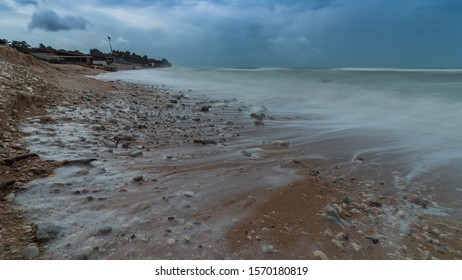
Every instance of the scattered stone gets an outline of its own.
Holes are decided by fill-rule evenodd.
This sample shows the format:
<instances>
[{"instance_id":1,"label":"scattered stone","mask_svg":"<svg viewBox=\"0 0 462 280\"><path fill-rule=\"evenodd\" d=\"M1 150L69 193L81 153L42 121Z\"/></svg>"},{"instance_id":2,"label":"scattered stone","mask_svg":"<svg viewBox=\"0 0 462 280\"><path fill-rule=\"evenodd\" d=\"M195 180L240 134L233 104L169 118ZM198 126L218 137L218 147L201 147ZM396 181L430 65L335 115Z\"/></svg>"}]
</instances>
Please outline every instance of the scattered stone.
<instances>
[{"instance_id":1,"label":"scattered stone","mask_svg":"<svg viewBox=\"0 0 462 280\"><path fill-rule=\"evenodd\" d=\"M354 242L351 242L351 244L353 248L355 251L356 252L360 252L362 248L361 246Z\"/></svg>"},{"instance_id":2,"label":"scattered stone","mask_svg":"<svg viewBox=\"0 0 462 280\"><path fill-rule=\"evenodd\" d=\"M78 171L77 170L76 175L88 175L90 173L88 169L82 169Z\"/></svg>"},{"instance_id":3,"label":"scattered stone","mask_svg":"<svg viewBox=\"0 0 462 280\"><path fill-rule=\"evenodd\" d=\"M379 244L379 239L373 237L367 236L365 237L373 242L372 243L376 245Z\"/></svg>"},{"instance_id":4,"label":"scattered stone","mask_svg":"<svg viewBox=\"0 0 462 280\"><path fill-rule=\"evenodd\" d=\"M261 249L262 253L266 254L271 253L277 252L276 251L273 245L261 245Z\"/></svg>"},{"instance_id":5,"label":"scattered stone","mask_svg":"<svg viewBox=\"0 0 462 280\"><path fill-rule=\"evenodd\" d=\"M9 202L12 202L14 200L15 196L15 195L12 191L11 193L5 196L5 200Z\"/></svg>"},{"instance_id":6,"label":"scattered stone","mask_svg":"<svg viewBox=\"0 0 462 280\"><path fill-rule=\"evenodd\" d=\"M262 126L266 124L262 121L260 121L258 120L253 123L257 126Z\"/></svg>"},{"instance_id":7,"label":"scattered stone","mask_svg":"<svg viewBox=\"0 0 462 280\"><path fill-rule=\"evenodd\" d=\"M175 245L176 241L174 238L169 238L171 239L167 239L167 244L171 246Z\"/></svg>"},{"instance_id":8,"label":"scattered stone","mask_svg":"<svg viewBox=\"0 0 462 280\"><path fill-rule=\"evenodd\" d=\"M87 259L92 252L93 252L93 248L90 246L86 246L82 248L80 252L81 258L86 259Z\"/></svg>"},{"instance_id":9,"label":"scattered stone","mask_svg":"<svg viewBox=\"0 0 462 280\"><path fill-rule=\"evenodd\" d=\"M30 244L26 246L27 247L23 249L22 253L24 256L25 257L29 259L33 259L39 256L40 252L39 248L38 248L37 244L33 243L30 243Z\"/></svg>"},{"instance_id":10,"label":"scattered stone","mask_svg":"<svg viewBox=\"0 0 462 280\"><path fill-rule=\"evenodd\" d=\"M337 210L337 209L331 206L327 206L324 210L321 216L323 216L328 219L338 222L340 222L341 219Z\"/></svg>"},{"instance_id":11,"label":"scattered stone","mask_svg":"<svg viewBox=\"0 0 462 280\"><path fill-rule=\"evenodd\" d=\"M97 235L107 235L111 233L113 229L112 228L111 226L103 226L105 227L100 228L97 233Z\"/></svg>"},{"instance_id":12,"label":"scattered stone","mask_svg":"<svg viewBox=\"0 0 462 280\"><path fill-rule=\"evenodd\" d=\"M143 153L143 152L139 150L137 151L135 151L130 154L130 157L138 157L144 154Z\"/></svg>"},{"instance_id":13,"label":"scattered stone","mask_svg":"<svg viewBox=\"0 0 462 280\"><path fill-rule=\"evenodd\" d=\"M261 113L253 113L249 116L252 118L257 120L258 121L263 121L265 117L265 114Z\"/></svg>"},{"instance_id":14,"label":"scattered stone","mask_svg":"<svg viewBox=\"0 0 462 280\"><path fill-rule=\"evenodd\" d=\"M290 143L288 141L282 140L275 140L277 141L273 141L272 144L279 147L288 148Z\"/></svg>"},{"instance_id":15,"label":"scattered stone","mask_svg":"<svg viewBox=\"0 0 462 280\"><path fill-rule=\"evenodd\" d=\"M188 192L184 192L184 196L190 198L194 196L194 192L190 191L186 191Z\"/></svg>"},{"instance_id":16,"label":"scattered stone","mask_svg":"<svg viewBox=\"0 0 462 280\"><path fill-rule=\"evenodd\" d=\"M138 176L133 177L132 181L133 180L135 182L140 182L144 180L144 176L143 175L140 175Z\"/></svg>"},{"instance_id":17,"label":"scattered stone","mask_svg":"<svg viewBox=\"0 0 462 280\"><path fill-rule=\"evenodd\" d=\"M114 138L117 141L133 141L134 139L133 135L127 134L119 133L115 135Z\"/></svg>"},{"instance_id":18,"label":"scattered stone","mask_svg":"<svg viewBox=\"0 0 462 280\"><path fill-rule=\"evenodd\" d=\"M374 199L372 199L368 201L370 206L373 207L381 208L380 207L382 206L382 202L379 201Z\"/></svg>"},{"instance_id":19,"label":"scattered stone","mask_svg":"<svg viewBox=\"0 0 462 280\"><path fill-rule=\"evenodd\" d=\"M323 252L319 250L317 250L313 252L313 256L318 259L323 260L328 260L328 259L327 255Z\"/></svg>"},{"instance_id":20,"label":"scattered stone","mask_svg":"<svg viewBox=\"0 0 462 280\"><path fill-rule=\"evenodd\" d=\"M13 150L14 149L18 150L23 148L23 144L15 142L13 143L11 143L10 146Z\"/></svg>"},{"instance_id":21,"label":"scattered stone","mask_svg":"<svg viewBox=\"0 0 462 280\"><path fill-rule=\"evenodd\" d=\"M209 112L209 107L207 106L203 106L200 111L203 112Z\"/></svg>"},{"instance_id":22,"label":"scattered stone","mask_svg":"<svg viewBox=\"0 0 462 280\"><path fill-rule=\"evenodd\" d=\"M102 131L106 130L106 127L102 125L93 125L91 129L95 131Z\"/></svg>"},{"instance_id":23,"label":"scattered stone","mask_svg":"<svg viewBox=\"0 0 462 280\"><path fill-rule=\"evenodd\" d=\"M346 251L346 247L345 242L344 242L340 240L335 239L331 239L331 242L338 247L343 251Z\"/></svg>"},{"instance_id":24,"label":"scattered stone","mask_svg":"<svg viewBox=\"0 0 462 280\"><path fill-rule=\"evenodd\" d=\"M63 231L63 227L59 226L49 223L43 223L37 225L36 240L40 242L44 242L49 241L55 239L60 236Z\"/></svg>"},{"instance_id":25,"label":"scattered stone","mask_svg":"<svg viewBox=\"0 0 462 280\"><path fill-rule=\"evenodd\" d=\"M426 208L427 207L429 203L428 200L422 198L418 196L413 194L407 193L408 194L404 194L403 197L405 199L412 203L416 204L424 208Z\"/></svg>"},{"instance_id":26,"label":"scattered stone","mask_svg":"<svg viewBox=\"0 0 462 280\"><path fill-rule=\"evenodd\" d=\"M258 201L256 197L254 196L248 196L245 201L244 208L247 208L254 205L258 204Z\"/></svg>"},{"instance_id":27,"label":"scattered stone","mask_svg":"<svg viewBox=\"0 0 462 280\"><path fill-rule=\"evenodd\" d=\"M106 139L102 137L100 137L99 140L103 145L110 148L114 148L116 145L116 143L112 141Z\"/></svg>"},{"instance_id":28,"label":"scattered stone","mask_svg":"<svg viewBox=\"0 0 462 280\"><path fill-rule=\"evenodd\" d=\"M213 145L217 144L217 141L209 139L194 139L193 142L197 144L207 145L211 144Z\"/></svg>"},{"instance_id":29,"label":"scattered stone","mask_svg":"<svg viewBox=\"0 0 462 280\"><path fill-rule=\"evenodd\" d=\"M54 121L54 120L51 116L45 115L46 116L41 116L37 118L41 121L40 122L45 124L48 123L53 123Z\"/></svg>"}]
</instances>

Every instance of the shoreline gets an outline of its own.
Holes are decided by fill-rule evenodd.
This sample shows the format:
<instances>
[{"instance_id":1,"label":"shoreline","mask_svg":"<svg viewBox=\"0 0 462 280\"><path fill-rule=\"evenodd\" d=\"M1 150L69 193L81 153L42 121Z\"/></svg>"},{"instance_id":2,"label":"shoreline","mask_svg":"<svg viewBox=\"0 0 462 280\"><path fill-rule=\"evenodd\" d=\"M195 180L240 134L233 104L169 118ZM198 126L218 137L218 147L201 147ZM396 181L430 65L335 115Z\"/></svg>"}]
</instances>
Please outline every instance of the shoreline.
<instances>
[{"instance_id":1,"label":"shoreline","mask_svg":"<svg viewBox=\"0 0 462 280\"><path fill-rule=\"evenodd\" d=\"M30 152L35 152L43 159L59 162L39 176L46 178L30 183L12 201L24 205L38 198L37 204L51 203L48 208L27 210L23 215L39 226L30 226L29 239L37 238L37 232L53 232L39 238L40 259L257 259L432 259L461 259L460 224L422 213L424 202L408 193L405 198L392 190L387 194L380 192L381 181L370 180L368 174L349 175L348 167L334 161L305 158L311 153L302 153L288 141L270 134L279 127L256 126L246 105L232 100L203 100L187 97L187 93L172 92L161 86L153 88L118 82L105 82L85 77L87 70L72 66L58 66L61 76L55 92L65 95L50 112L36 111L36 116L24 122L28 134L19 139ZM43 220L45 213L56 220L69 219L68 223L50 225L49 221ZM61 166L65 160L74 163L56 170L51 177L46 177L54 167ZM97 158L89 164L74 161ZM88 222L88 216L101 218ZM17 259L22 250L17 248ZM56 205L58 198L64 204Z\"/></svg>"}]
</instances>

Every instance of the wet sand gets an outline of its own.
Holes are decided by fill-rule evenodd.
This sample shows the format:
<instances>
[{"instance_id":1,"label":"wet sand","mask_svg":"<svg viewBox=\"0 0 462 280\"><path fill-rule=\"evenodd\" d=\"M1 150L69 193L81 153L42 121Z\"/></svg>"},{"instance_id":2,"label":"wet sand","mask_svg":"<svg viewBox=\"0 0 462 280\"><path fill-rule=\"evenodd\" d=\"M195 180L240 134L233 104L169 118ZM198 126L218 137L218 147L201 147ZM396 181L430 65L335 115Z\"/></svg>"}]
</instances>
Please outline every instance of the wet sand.
<instances>
[{"instance_id":1,"label":"wet sand","mask_svg":"<svg viewBox=\"0 0 462 280\"><path fill-rule=\"evenodd\" d=\"M33 110L19 125L24 152L38 154L41 165L48 163L52 165L36 180L32 177L16 188L15 197L8 204L22 211L18 218L30 226L28 238L39 247L40 254L33 258L48 259L405 259L460 259L462 255L460 224L431 198L434 190L408 182L395 182L390 177L391 167L378 165L365 154L352 159L350 153L337 148L336 156L326 157L324 151L332 147L350 147L347 139L333 143L305 143L291 137L295 128L280 125L282 118L265 111L251 111L250 106L233 99L225 100L200 99L187 92L176 92L161 85L150 87L120 82L105 82L84 76L98 72L77 66L52 66L60 73L48 79L55 81L53 92L58 96L46 110ZM5 258L21 258L22 249L16 250ZM27 238L20 245L28 247ZM27 169L16 165L10 169Z\"/></svg>"}]
</instances>

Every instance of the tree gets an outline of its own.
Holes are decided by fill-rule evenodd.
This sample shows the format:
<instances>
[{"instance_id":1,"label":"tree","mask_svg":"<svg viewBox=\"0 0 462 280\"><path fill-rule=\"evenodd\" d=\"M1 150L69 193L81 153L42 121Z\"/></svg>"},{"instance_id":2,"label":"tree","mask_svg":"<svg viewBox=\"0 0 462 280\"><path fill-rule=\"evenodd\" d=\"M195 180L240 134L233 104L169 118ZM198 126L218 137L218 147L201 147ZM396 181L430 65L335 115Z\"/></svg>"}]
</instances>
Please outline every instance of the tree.
<instances>
[{"instance_id":1,"label":"tree","mask_svg":"<svg viewBox=\"0 0 462 280\"><path fill-rule=\"evenodd\" d=\"M95 48L91 49L90 49L89 53L94 56L104 57L105 55L104 53L99 50Z\"/></svg>"},{"instance_id":2,"label":"tree","mask_svg":"<svg viewBox=\"0 0 462 280\"><path fill-rule=\"evenodd\" d=\"M0 39L0 45L7 45L9 42L7 39Z\"/></svg>"},{"instance_id":3,"label":"tree","mask_svg":"<svg viewBox=\"0 0 462 280\"><path fill-rule=\"evenodd\" d=\"M39 43L38 48L43 49L47 48L46 47L43 43Z\"/></svg>"},{"instance_id":4,"label":"tree","mask_svg":"<svg viewBox=\"0 0 462 280\"><path fill-rule=\"evenodd\" d=\"M11 42L11 46L17 49L29 49L31 46L25 41L15 41L15 40Z\"/></svg>"}]
</instances>

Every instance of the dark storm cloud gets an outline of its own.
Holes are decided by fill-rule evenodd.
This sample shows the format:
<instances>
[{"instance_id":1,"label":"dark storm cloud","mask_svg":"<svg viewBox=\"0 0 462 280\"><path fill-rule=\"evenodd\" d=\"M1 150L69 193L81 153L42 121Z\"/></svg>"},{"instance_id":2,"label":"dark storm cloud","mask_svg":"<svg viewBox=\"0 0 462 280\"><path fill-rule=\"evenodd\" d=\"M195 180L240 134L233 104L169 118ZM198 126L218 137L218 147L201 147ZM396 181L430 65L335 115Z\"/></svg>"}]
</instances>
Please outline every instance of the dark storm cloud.
<instances>
[{"instance_id":1,"label":"dark storm cloud","mask_svg":"<svg viewBox=\"0 0 462 280\"><path fill-rule=\"evenodd\" d=\"M29 29L43 29L43 30L56 32L56 31L77 29L78 30L84 30L88 21L84 17L80 16L69 16L61 17L55 12L51 10L47 10L43 11L36 11L32 16L32 18L28 26Z\"/></svg>"}]
</instances>

